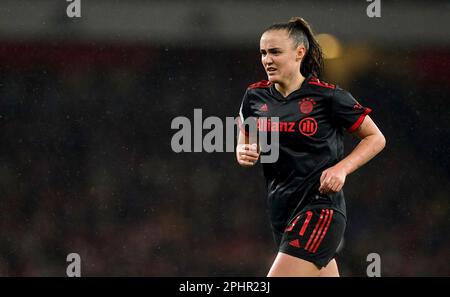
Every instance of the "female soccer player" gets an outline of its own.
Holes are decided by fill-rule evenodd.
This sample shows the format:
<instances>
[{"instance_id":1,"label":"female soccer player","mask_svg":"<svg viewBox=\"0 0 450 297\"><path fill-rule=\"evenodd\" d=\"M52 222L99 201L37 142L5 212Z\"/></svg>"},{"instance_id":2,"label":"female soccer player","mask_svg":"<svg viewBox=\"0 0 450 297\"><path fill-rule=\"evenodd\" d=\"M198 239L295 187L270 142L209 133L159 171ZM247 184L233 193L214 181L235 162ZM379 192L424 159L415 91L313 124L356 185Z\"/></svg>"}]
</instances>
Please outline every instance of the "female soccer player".
<instances>
[{"instance_id":1,"label":"female soccer player","mask_svg":"<svg viewBox=\"0 0 450 297\"><path fill-rule=\"evenodd\" d=\"M268 193L268 202L272 229L279 251L267 276L340 276L335 259L336 250L343 237L346 225L346 213L344 197L342 189L347 176L377 155L385 147L385 138L369 116L371 109L363 106L354 99L350 93L337 86L321 81L320 77L323 65L322 52L308 23L304 19L296 17L285 23L273 25L263 32L260 42L261 60L269 81L260 81L249 86L245 93L240 110L241 123L249 118L258 121L258 131L279 131L279 157L275 163L264 163L263 167ZM236 153L238 163L243 166L253 166L260 157L259 143L250 143L253 138L246 124L241 126ZM343 153L343 129L358 136L361 140L351 153L344 158ZM279 117L279 122L268 122L262 118Z\"/></svg>"}]
</instances>

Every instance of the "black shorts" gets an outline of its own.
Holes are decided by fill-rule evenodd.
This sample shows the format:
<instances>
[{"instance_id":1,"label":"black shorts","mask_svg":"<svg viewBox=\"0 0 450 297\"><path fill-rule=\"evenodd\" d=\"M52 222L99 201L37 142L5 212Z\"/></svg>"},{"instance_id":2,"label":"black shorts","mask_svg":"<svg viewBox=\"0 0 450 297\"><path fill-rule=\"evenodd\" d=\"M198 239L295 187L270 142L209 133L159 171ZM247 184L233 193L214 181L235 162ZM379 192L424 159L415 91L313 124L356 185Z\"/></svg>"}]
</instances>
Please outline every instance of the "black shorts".
<instances>
[{"instance_id":1,"label":"black shorts","mask_svg":"<svg viewBox=\"0 0 450 297\"><path fill-rule=\"evenodd\" d=\"M279 247L279 251L286 254L314 263L320 269L328 264L335 256L340 243L342 241L346 226L346 219L340 212L327 208L315 208L300 213L291 220L288 226L283 233L278 232L274 232L275 239Z\"/></svg>"}]
</instances>

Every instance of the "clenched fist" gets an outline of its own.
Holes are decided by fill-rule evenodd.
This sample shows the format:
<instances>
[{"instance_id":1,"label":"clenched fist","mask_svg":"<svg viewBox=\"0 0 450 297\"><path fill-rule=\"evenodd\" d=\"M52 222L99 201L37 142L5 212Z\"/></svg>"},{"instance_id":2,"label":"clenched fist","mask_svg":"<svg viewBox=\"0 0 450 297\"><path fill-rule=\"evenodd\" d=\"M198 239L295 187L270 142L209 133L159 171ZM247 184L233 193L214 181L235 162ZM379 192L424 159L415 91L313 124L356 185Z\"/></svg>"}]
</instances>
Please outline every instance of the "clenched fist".
<instances>
[{"instance_id":1,"label":"clenched fist","mask_svg":"<svg viewBox=\"0 0 450 297\"><path fill-rule=\"evenodd\" d=\"M239 144L237 145L236 154L237 160L240 165L245 167L249 167L255 165L259 157L259 153L258 151L257 144Z\"/></svg>"},{"instance_id":2,"label":"clenched fist","mask_svg":"<svg viewBox=\"0 0 450 297\"><path fill-rule=\"evenodd\" d=\"M343 187L346 179L347 173L342 168L337 165L329 168L323 171L320 180L320 186L319 191L323 194L331 194L339 192Z\"/></svg>"}]
</instances>

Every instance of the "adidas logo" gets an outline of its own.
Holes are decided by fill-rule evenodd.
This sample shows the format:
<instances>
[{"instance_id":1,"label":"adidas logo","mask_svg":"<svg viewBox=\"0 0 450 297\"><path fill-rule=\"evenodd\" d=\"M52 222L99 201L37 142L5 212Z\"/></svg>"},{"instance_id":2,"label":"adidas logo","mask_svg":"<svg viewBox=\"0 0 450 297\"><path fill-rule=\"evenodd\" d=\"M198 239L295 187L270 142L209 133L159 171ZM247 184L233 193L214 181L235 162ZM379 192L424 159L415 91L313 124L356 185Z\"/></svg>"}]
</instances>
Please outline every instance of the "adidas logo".
<instances>
[{"instance_id":1,"label":"adidas logo","mask_svg":"<svg viewBox=\"0 0 450 297\"><path fill-rule=\"evenodd\" d=\"M299 239L295 239L297 240L293 240L288 244L297 248L301 247L300 246L300 244Z\"/></svg>"}]
</instances>

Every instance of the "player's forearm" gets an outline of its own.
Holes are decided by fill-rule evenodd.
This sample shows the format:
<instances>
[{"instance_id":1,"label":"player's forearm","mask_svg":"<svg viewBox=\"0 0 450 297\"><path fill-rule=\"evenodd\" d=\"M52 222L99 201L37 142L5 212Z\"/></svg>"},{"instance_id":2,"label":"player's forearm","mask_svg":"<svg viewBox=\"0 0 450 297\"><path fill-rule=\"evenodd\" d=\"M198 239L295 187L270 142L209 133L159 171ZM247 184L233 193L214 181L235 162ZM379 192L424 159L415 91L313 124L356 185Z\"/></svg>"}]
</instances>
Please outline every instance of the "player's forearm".
<instances>
[{"instance_id":1,"label":"player's forearm","mask_svg":"<svg viewBox=\"0 0 450 297\"><path fill-rule=\"evenodd\" d=\"M347 174L347 175L355 171L359 168L365 164L378 154L385 146L386 141L382 133L367 136L363 138L351 153L345 158L339 162L336 166L339 166L343 168Z\"/></svg>"}]
</instances>

